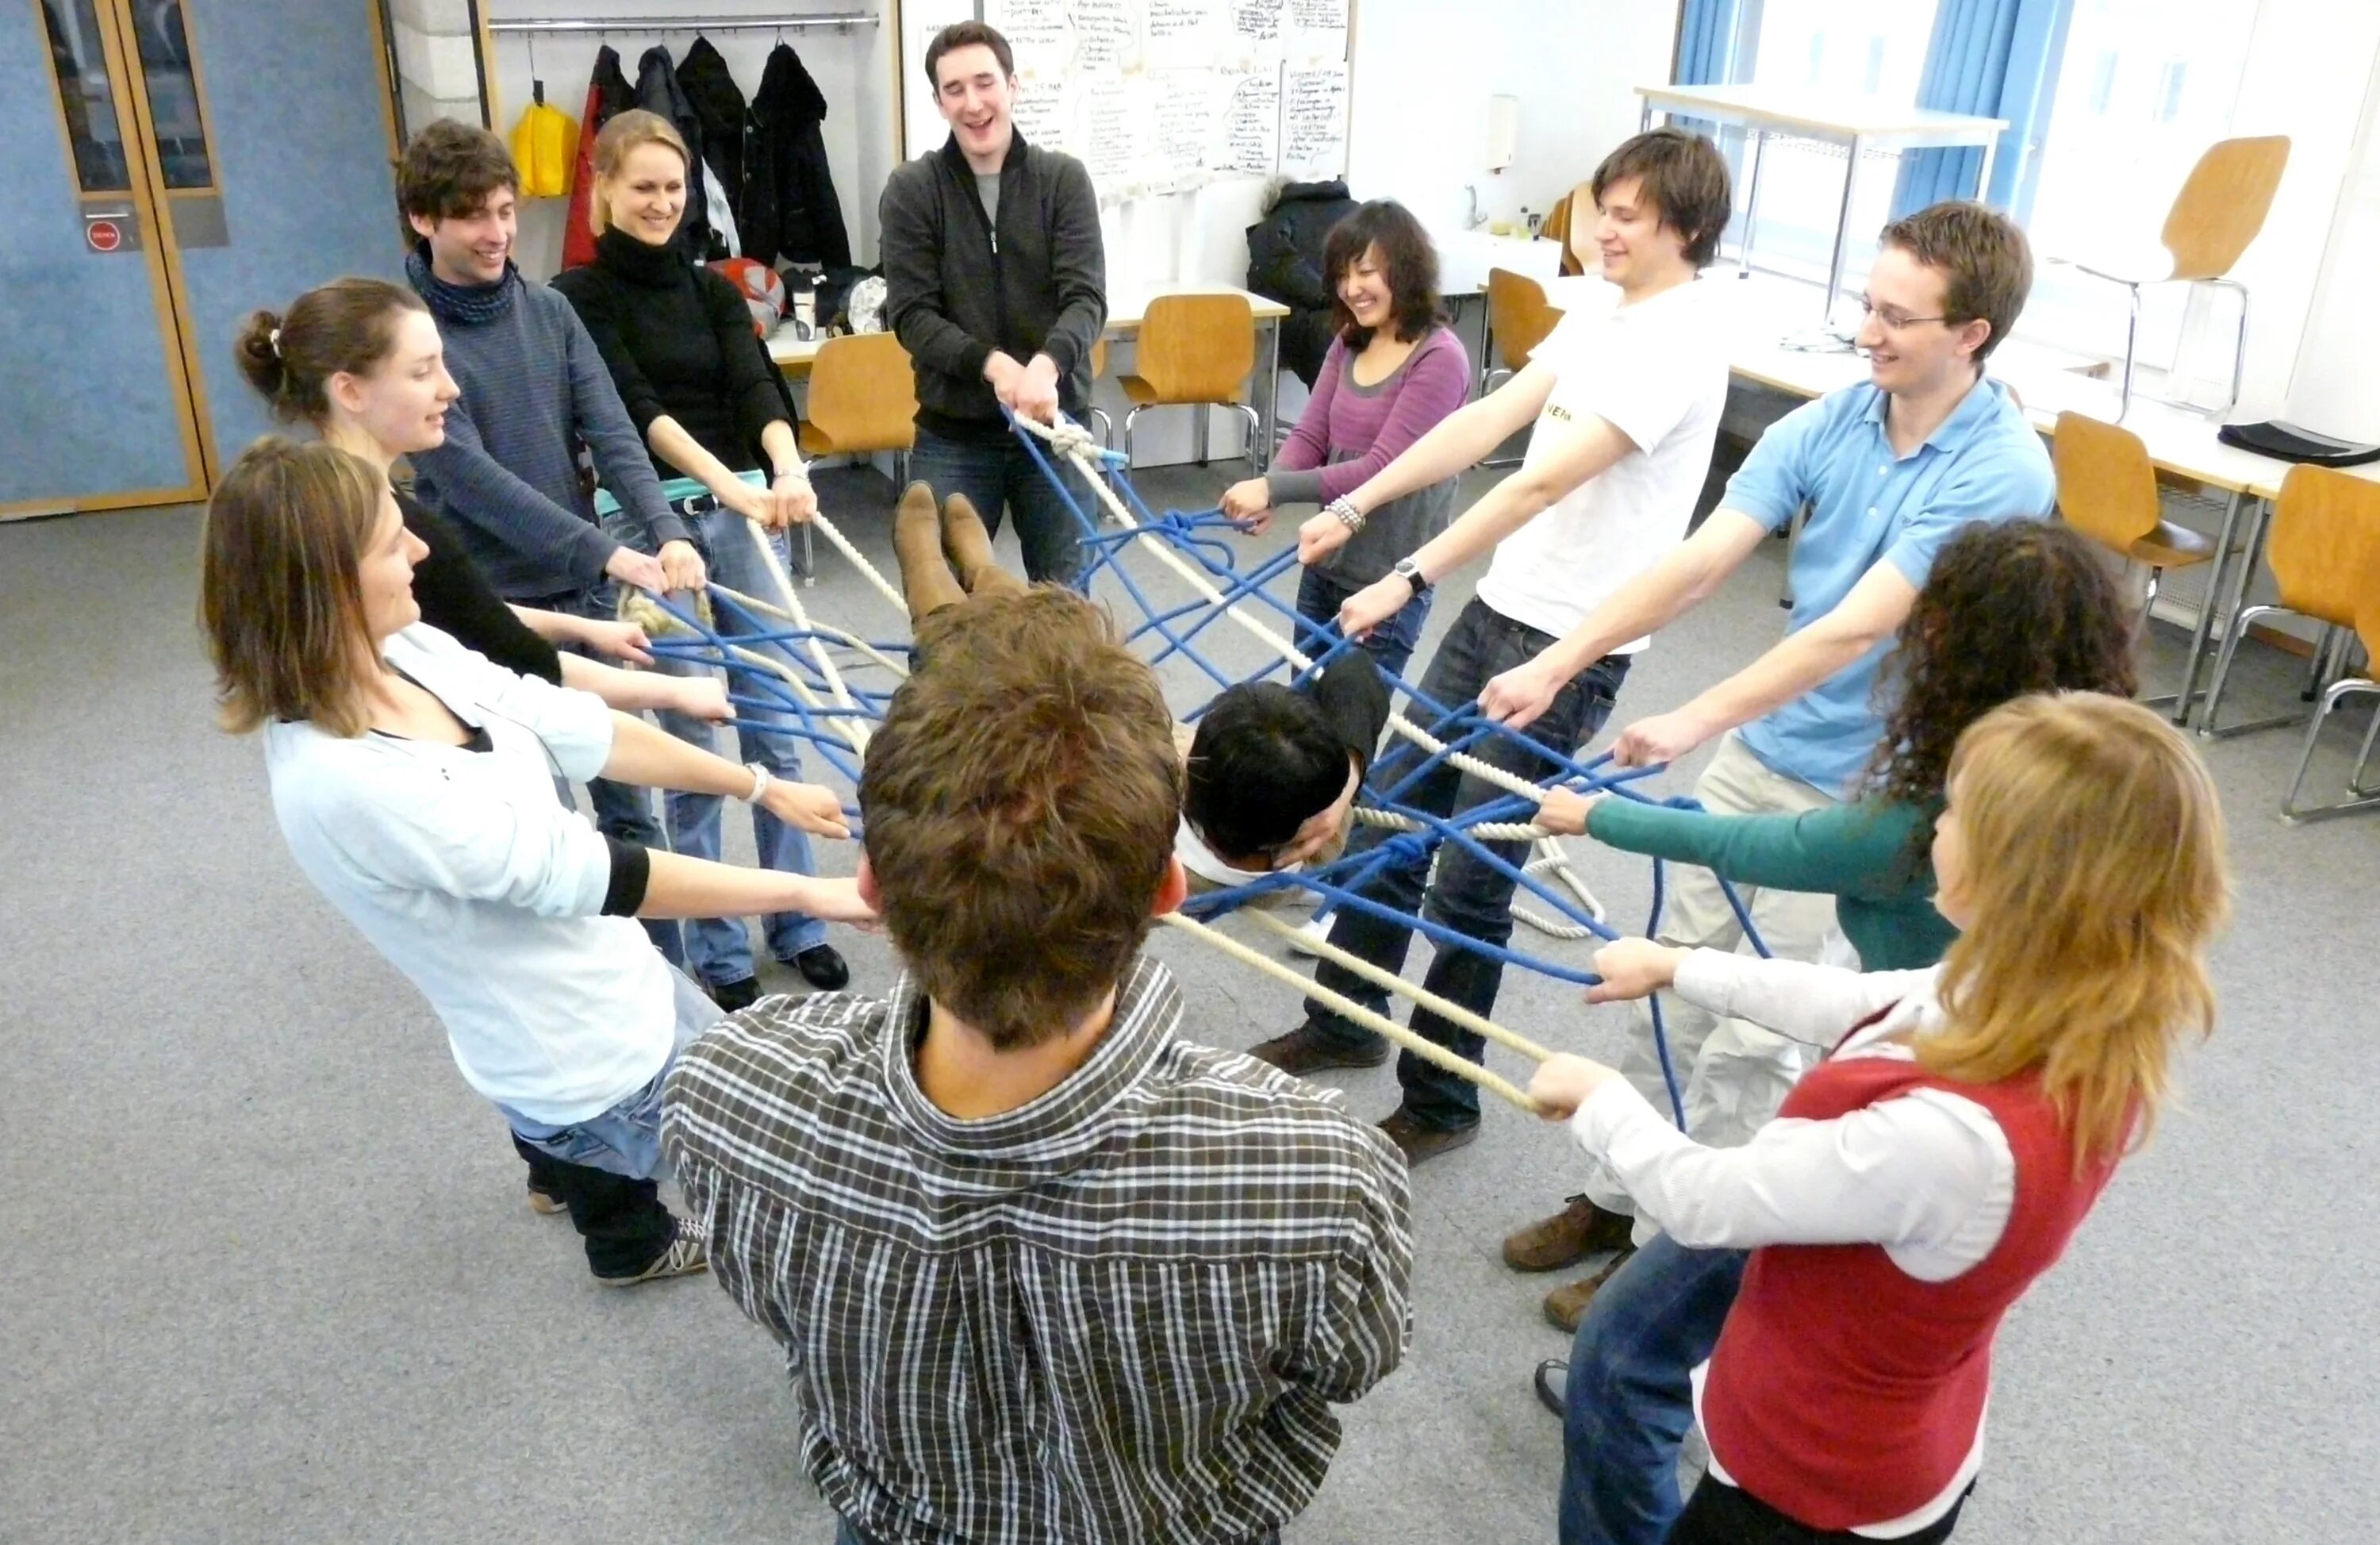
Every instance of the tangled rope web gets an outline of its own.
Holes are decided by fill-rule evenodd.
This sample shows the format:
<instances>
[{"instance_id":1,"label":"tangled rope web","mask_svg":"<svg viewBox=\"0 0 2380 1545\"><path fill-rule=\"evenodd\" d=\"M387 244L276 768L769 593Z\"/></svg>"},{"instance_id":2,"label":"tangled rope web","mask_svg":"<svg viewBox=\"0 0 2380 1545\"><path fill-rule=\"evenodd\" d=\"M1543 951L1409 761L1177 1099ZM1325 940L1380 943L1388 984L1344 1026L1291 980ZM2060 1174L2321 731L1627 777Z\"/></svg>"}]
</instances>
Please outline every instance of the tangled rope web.
<instances>
[{"instance_id":1,"label":"tangled rope web","mask_svg":"<svg viewBox=\"0 0 2380 1545\"><path fill-rule=\"evenodd\" d=\"M1284 935L1295 931L1255 904L1303 890L1323 909L1346 908L1387 918L1425 934L1437 947L1468 950L1559 980L1591 985L1600 979L1574 966L1472 939L1431 919L1393 910L1366 894L1370 881L1388 866L1425 863L1449 844L1505 876L1551 916L1516 905L1515 918L1556 939L1620 938L1555 839L1529 819L1556 786L1654 802L1630 785L1662 769L1613 770L1608 754L1582 761L1527 741L1531 755L1551 770L1529 781L1474 754L1489 741L1519 733L1483 718L1475 705L1435 703L1409 681L1388 678L1397 701L1388 730L1421 752L1418 761L1380 757L1357 798L1355 820L1395 833L1322 865L1276 872L1195 897L1164 921L1524 1108L1535 1108L1522 1089L1210 927L1215 918L1244 910L1261 927ZM1300 684L1354 644L1334 627L1317 627L1274 592L1274 584L1297 567L1293 546L1243 570L1232 522L1218 512L1153 514L1139 498L1120 454L1105 449L1077 424L1012 420L1013 431L1075 516L1087 558L1076 584L1087 593L1104 578L1123 595L1126 636L1156 666L1177 657L1220 690L1274 675ZM643 625L659 656L725 670L741 726L803 740L856 788L870 732L908 668L909 644L873 639L811 617L759 527L746 524L781 592L770 601L713 584L696 604L638 593L624 601L623 614ZM1363 979L1536 1062L1550 1054L1543 1046L1325 943L1318 953ZM1500 793L1448 817L1405 803L1415 784L1448 763ZM1199 645L1220 623L1229 623L1262 644L1268 662L1250 674L1232 674ZM813 526L905 620L904 594L822 515ZM1153 557L1196 597L1163 605L1121 560L1134 547ZM1682 1101L1655 1002L1654 1038L1673 1113L1683 1125ZM1755 949L1767 954L1739 895L1722 881L1722 891ZM1666 866L1655 859L1647 936L1659 929ZM700 495L699 484L670 484L672 496ZM1059 475L1062 461L1081 474L1076 485ZM1532 845L1522 862L1511 857L1513 844ZM1084 486L1096 497L1092 509L1077 496ZM722 612L736 626L721 632Z\"/></svg>"}]
</instances>

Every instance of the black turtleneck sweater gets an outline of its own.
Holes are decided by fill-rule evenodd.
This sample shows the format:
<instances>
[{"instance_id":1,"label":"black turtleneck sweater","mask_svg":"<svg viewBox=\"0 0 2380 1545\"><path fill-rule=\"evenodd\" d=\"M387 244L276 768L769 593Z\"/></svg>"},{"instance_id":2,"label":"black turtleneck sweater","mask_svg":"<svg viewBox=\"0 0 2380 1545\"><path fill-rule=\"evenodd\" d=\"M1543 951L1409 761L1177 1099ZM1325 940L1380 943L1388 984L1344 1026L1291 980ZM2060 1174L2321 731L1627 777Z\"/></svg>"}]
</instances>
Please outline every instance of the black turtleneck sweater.
<instances>
[{"instance_id":1,"label":"black turtleneck sweater","mask_svg":"<svg viewBox=\"0 0 2380 1545\"><path fill-rule=\"evenodd\" d=\"M674 247L653 247L615 227L599 237L595 262L562 273L552 283L575 307L606 364L629 417L649 448L651 421L668 416L732 470L763 468L760 433L768 423L787 419L784 403L771 365L756 339L749 307L732 285L706 267L693 265ZM664 479L685 475L655 455L654 468Z\"/></svg>"}]
</instances>

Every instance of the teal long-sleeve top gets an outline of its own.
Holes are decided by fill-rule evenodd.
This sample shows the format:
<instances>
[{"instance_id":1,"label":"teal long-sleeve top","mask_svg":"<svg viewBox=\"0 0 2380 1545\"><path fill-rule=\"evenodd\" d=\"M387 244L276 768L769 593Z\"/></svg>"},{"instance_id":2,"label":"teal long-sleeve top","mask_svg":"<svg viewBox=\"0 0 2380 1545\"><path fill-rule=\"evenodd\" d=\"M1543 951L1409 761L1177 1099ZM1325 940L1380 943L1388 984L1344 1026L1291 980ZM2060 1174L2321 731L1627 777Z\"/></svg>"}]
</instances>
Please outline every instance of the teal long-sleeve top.
<instances>
[{"instance_id":1,"label":"teal long-sleeve top","mask_svg":"<svg viewBox=\"0 0 2380 1545\"><path fill-rule=\"evenodd\" d=\"M1936 813L1934 809L1867 797L1801 814L1728 815L1666 808L1615 796L1595 802L1586 825L1590 837L1618 849L1704 866L1731 882L1836 895L1840 925L1867 970L1914 969L1937 963L1958 932L1932 906L1936 883L1929 855L1910 849L1914 833Z\"/></svg>"}]
</instances>

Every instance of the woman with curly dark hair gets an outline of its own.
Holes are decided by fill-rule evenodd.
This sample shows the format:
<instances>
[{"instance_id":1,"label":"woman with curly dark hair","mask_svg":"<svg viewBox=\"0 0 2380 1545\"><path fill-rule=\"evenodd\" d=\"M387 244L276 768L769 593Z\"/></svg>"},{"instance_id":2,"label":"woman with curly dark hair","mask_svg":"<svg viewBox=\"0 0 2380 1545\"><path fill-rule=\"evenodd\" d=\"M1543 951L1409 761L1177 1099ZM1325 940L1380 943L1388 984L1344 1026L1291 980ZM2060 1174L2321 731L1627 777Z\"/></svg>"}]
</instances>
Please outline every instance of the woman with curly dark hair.
<instances>
[{"instance_id":1,"label":"woman with curly dark hair","mask_svg":"<svg viewBox=\"0 0 2380 1545\"><path fill-rule=\"evenodd\" d=\"M1548 800L1538 820L1548 830L1588 836L1618 849L1705 866L1731 882L1836 895L1840 925L1865 970L1912 969L1937 963L1957 931L1933 906L1935 880L1928 853L1953 746L1968 725L2005 701L2034 692L2083 689L2129 698L2136 687L2129 611L2101 559L2087 541L2062 525L2020 521L1971 525L1945 546L1903 624L1876 688L1887 705L1886 727L1859 798L1805 814L1720 815L1561 792Z\"/></svg>"}]
</instances>

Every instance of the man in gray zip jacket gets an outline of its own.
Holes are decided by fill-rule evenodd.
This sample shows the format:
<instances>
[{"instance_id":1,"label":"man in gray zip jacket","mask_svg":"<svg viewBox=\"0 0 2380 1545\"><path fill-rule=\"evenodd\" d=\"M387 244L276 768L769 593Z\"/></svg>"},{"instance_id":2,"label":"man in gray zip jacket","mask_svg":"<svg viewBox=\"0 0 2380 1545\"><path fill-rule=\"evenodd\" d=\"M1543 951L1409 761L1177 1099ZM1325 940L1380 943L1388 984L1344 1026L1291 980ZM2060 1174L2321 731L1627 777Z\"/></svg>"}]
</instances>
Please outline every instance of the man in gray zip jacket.
<instances>
[{"instance_id":1,"label":"man in gray zip jacket","mask_svg":"<svg viewBox=\"0 0 2380 1545\"><path fill-rule=\"evenodd\" d=\"M1070 155L1029 147L1016 133L1010 112L1016 85L1012 50L1001 32L969 20L943 29L929 45L924 65L952 136L941 148L896 168L879 203L889 323L913 359L918 402L911 475L942 497L965 495L996 536L1005 511L1014 510L1027 575L1032 580L1072 581L1084 562L1075 518L1002 417L1002 408L1049 423L1061 409L1079 421L1088 403L1090 353L1105 324L1104 257L1096 196L1086 167ZM1094 507L1078 474L1065 470L1068 486L1087 515Z\"/></svg>"}]
</instances>

